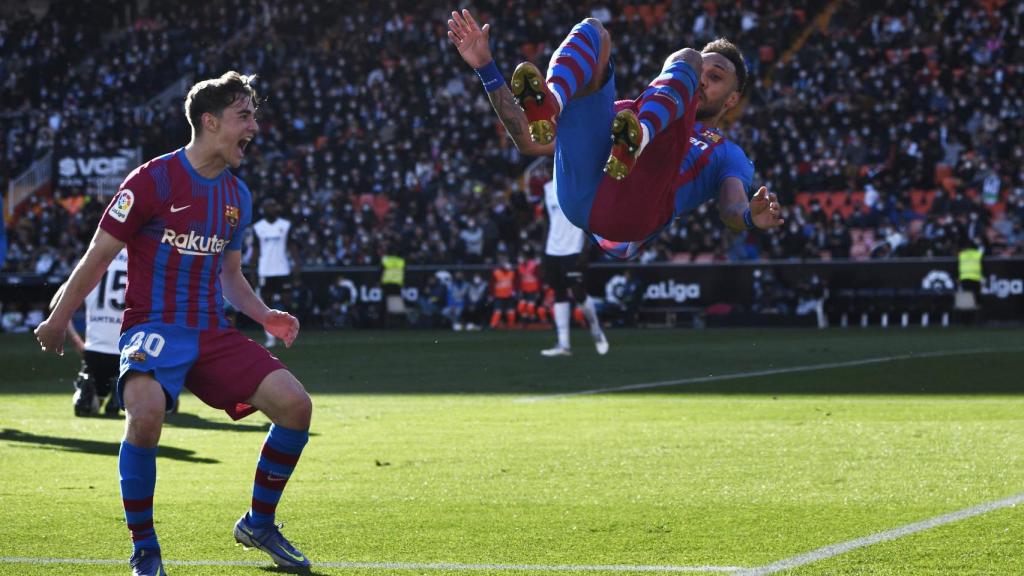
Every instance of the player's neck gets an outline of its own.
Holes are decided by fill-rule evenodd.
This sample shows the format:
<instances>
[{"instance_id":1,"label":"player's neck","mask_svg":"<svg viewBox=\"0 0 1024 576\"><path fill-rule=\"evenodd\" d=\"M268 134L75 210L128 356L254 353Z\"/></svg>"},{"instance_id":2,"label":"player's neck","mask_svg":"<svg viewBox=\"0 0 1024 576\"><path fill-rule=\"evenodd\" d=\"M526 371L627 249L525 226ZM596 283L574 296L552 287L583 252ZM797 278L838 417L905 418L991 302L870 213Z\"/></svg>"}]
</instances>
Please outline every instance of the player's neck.
<instances>
[{"instance_id":1,"label":"player's neck","mask_svg":"<svg viewBox=\"0 0 1024 576\"><path fill-rule=\"evenodd\" d=\"M194 138L185 148L185 155L194 170L201 176L205 178L213 179L219 176L227 166L219 154Z\"/></svg>"},{"instance_id":2,"label":"player's neck","mask_svg":"<svg viewBox=\"0 0 1024 576\"><path fill-rule=\"evenodd\" d=\"M704 127L713 129L720 130L724 116L724 111L714 117L706 119L701 121Z\"/></svg>"}]
</instances>

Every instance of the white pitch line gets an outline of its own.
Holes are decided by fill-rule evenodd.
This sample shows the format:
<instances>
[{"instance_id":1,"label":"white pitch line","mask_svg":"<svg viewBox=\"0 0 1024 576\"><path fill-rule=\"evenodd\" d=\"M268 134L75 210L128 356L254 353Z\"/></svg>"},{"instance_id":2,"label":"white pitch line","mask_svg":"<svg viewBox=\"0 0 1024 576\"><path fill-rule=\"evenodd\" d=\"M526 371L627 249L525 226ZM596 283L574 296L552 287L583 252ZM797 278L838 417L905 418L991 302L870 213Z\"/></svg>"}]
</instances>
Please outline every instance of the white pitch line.
<instances>
[{"instance_id":1,"label":"white pitch line","mask_svg":"<svg viewBox=\"0 0 1024 576\"><path fill-rule=\"evenodd\" d=\"M727 374L704 376L636 384L571 392L547 394L516 399L515 402L526 403L569 397L648 389L690 384L762 377L766 376L869 365L903 360L977 354L1007 352L1021 352L1021 348L1000 349L986 348L938 351L907 354L811 365L807 365Z\"/></svg>"},{"instance_id":2,"label":"white pitch line","mask_svg":"<svg viewBox=\"0 0 1024 576\"><path fill-rule=\"evenodd\" d=\"M1011 497L982 504L857 539L827 546L796 556L778 561L762 567L738 570L734 576L764 576L833 557L856 549L899 538L936 527L976 516L1000 509L1015 506L1024 502L1024 493Z\"/></svg>"},{"instance_id":3,"label":"white pitch line","mask_svg":"<svg viewBox=\"0 0 1024 576\"><path fill-rule=\"evenodd\" d=\"M544 572L562 572L583 571L606 572L705 573L710 572L732 573L743 568L735 566L609 565L554 565L498 564L421 563L386 562L313 562L313 568L379 569L392 570L428 570L471 571L494 570ZM0 564L22 564L119 565L126 564L128 560L57 558L0 557ZM234 566L257 567L273 566L270 562L224 561L203 561L165 560L163 564L173 566Z\"/></svg>"}]
</instances>

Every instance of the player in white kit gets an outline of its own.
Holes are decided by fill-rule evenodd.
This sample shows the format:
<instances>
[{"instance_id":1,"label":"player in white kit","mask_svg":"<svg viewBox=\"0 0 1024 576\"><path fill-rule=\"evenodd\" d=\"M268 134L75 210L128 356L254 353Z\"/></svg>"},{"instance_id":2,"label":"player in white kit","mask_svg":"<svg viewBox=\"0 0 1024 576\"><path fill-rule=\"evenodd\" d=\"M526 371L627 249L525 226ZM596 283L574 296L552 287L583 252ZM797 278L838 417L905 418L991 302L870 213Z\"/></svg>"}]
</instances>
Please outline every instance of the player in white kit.
<instances>
[{"instance_id":1,"label":"player in white kit","mask_svg":"<svg viewBox=\"0 0 1024 576\"><path fill-rule=\"evenodd\" d=\"M85 299L86 317L86 326L84 342L70 322L68 328L68 333L72 343L82 356L82 366L74 383L75 389L73 400L75 416L90 416L99 414L102 401L106 396L110 395L102 411L107 415L117 415L119 406L116 394L112 394L119 372L120 350L118 346L123 312L125 305L125 290L127 283L128 252L124 248L111 262L101 280Z\"/></svg>"},{"instance_id":2,"label":"player in white kit","mask_svg":"<svg viewBox=\"0 0 1024 576\"><path fill-rule=\"evenodd\" d=\"M571 297L582 309L585 316L598 353L604 355L609 351L609 343L600 326L592 298L586 293L584 275L587 262L587 255L584 250L586 240L584 232L569 221L560 208L554 182L550 181L544 186L545 200L549 223L544 259L544 280L555 292L555 301L553 313L557 334L557 345L540 353L546 357L571 356L570 333Z\"/></svg>"},{"instance_id":3,"label":"player in white kit","mask_svg":"<svg viewBox=\"0 0 1024 576\"><path fill-rule=\"evenodd\" d=\"M254 224L252 228L257 240L254 247L254 257L257 261L259 296L271 307L281 308L283 295L293 270L288 255L295 256L293 247L289 242L290 222L280 217L280 206L274 199L268 198L262 204L263 218ZM277 339L267 331L265 347L270 348L277 344Z\"/></svg>"}]
</instances>

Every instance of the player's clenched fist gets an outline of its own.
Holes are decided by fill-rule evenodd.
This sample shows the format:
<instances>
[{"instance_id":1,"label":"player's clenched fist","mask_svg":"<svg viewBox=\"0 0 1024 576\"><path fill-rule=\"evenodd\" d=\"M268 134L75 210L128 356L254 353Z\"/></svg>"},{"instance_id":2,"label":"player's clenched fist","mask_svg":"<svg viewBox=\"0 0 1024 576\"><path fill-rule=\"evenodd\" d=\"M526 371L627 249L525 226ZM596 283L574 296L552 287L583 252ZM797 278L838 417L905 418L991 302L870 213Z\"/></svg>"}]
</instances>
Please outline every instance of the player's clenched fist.
<instances>
[{"instance_id":1,"label":"player's clenched fist","mask_svg":"<svg viewBox=\"0 0 1024 576\"><path fill-rule=\"evenodd\" d=\"M66 333L66 324L57 323L47 319L37 326L34 332L43 352L54 352L59 355L63 355L63 349Z\"/></svg>"}]
</instances>

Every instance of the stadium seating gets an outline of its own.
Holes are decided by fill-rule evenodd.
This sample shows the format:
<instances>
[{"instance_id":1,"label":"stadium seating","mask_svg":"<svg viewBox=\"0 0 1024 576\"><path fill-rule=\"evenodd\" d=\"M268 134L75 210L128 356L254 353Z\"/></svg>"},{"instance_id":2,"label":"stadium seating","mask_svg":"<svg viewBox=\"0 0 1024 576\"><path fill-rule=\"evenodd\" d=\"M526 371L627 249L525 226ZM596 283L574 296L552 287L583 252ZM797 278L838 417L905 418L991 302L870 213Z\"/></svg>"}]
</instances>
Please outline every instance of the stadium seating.
<instances>
[{"instance_id":1,"label":"stadium seating","mask_svg":"<svg viewBox=\"0 0 1024 576\"><path fill-rule=\"evenodd\" d=\"M272 5L256 0L156 3L126 11L110 0L86 15L69 3L53 3L46 16L14 15L0 21L12 34L0 50L0 77L18 79L0 85L0 175L13 177L57 143L86 148L140 145L148 158L183 144L188 134L177 100L164 107L151 101L181 76L207 77L231 68L261 74L263 130L241 172L257 195L278 197L290 213L305 265L373 265L384 241L401 246L409 263L471 262L462 233L476 225L484 231L486 257L542 246L543 224L520 177L527 163L503 138L476 80L443 38L445 5L424 2L399 18L367 1L305 1ZM673 5L671 19L665 2L611 2L605 10L616 47L620 95L633 94L658 72L664 55L681 45L698 45L724 34L742 47L752 71L752 87L731 132L757 166L757 180L779 194L798 230L778 229L747 240L725 232L713 209L685 216L668 229L649 259L699 262L722 258L836 258L825 237L851 230L850 257L868 258L887 225L906 238L902 249L886 252L886 257L951 255L957 243L937 240L936 226L949 238L965 238L973 211L987 227L981 235L993 253L1024 254L1020 233L1011 233L1024 217L1024 177L1018 168L1023 116L1001 113L1024 90L1019 39L1021 14L1018 4L999 0L947 19L961 4L946 0L926 12L904 3L883 17L859 3L842 3L820 30L811 26L822 4L796 0L778 3L713 3ZM56 189L31 199L10 231L11 247L4 271L66 273L83 250L99 213L98 203L82 201L80 190ZM573 3L554 3L543 11L525 0L478 2L478 15L501 31L492 38L496 60L507 74L523 57L543 63L571 24L592 13ZM811 201L815 199L827 218L812 215ZM55 29L60 44L42 45ZM986 200L984 186L996 189Z\"/></svg>"}]
</instances>

